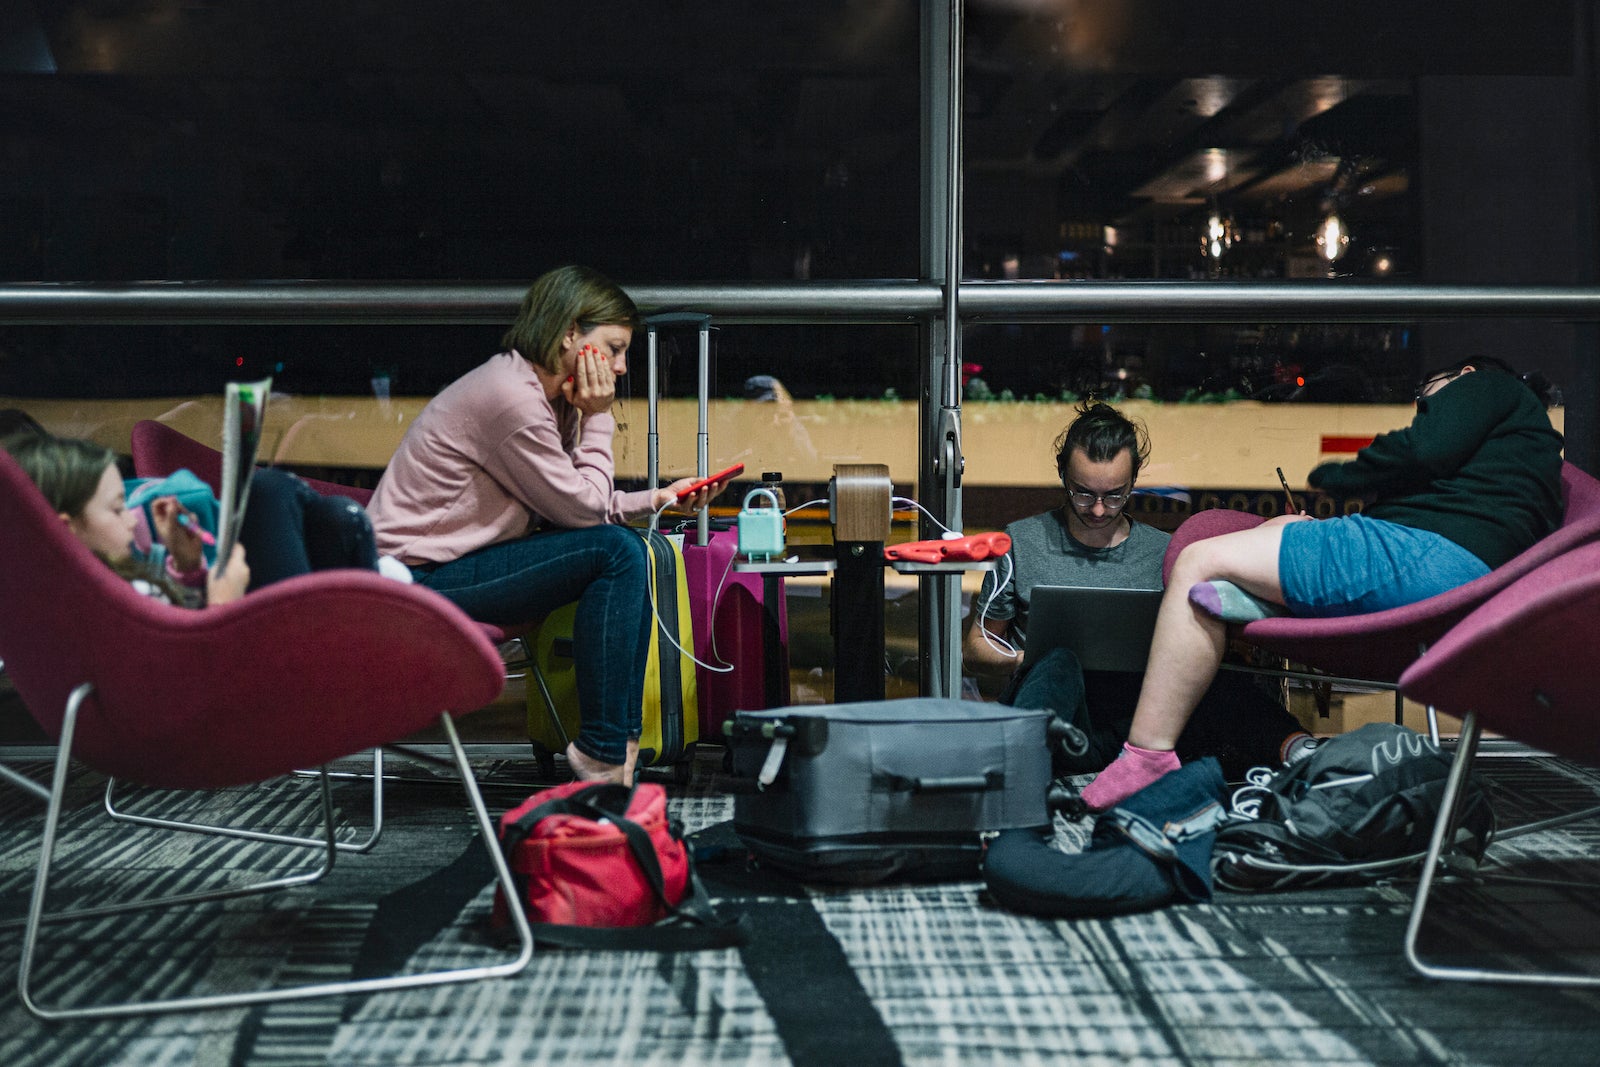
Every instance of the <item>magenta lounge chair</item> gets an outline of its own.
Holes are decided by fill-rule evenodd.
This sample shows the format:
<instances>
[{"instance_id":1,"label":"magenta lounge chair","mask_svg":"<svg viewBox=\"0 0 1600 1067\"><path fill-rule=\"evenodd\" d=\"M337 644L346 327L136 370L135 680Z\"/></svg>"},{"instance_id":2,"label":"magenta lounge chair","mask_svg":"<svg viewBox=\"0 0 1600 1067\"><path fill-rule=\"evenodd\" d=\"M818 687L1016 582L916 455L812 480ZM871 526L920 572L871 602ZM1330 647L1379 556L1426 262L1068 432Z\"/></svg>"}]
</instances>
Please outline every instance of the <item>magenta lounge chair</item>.
<instances>
[{"instance_id":1,"label":"magenta lounge chair","mask_svg":"<svg viewBox=\"0 0 1600 1067\"><path fill-rule=\"evenodd\" d=\"M221 484L221 456L220 452L158 421L141 419L131 430L131 451L136 475L140 477L162 477L185 467L215 489ZM342 495L365 507L371 498L372 490L308 478L303 479L323 496Z\"/></svg>"},{"instance_id":2,"label":"magenta lounge chair","mask_svg":"<svg viewBox=\"0 0 1600 1067\"><path fill-rule=\"evenodd\" d=\"M512 911L521 944L509 960L441 971L119 1004L40 1004L34 974L47 924L165 905L176 905L308 883L330 871L338 854L326 776L322 780L323 853L317 867L250 885L72 911L52 911L46 906L67 781L74 759L108 776L163 789L208 789L253 783L393 742L436 722L445 732L472 814L503 891L516 891L451 717L490 703L505 683L500 659L479 628L444 597L363 571L331 571L289 579L226 605L191 612L141 595L74 538L11 458L0 452L0 621L7 670L26 707L58 746L20 959L19 989L26 1008L44 1019L124 1016L406 988L515 974L532 958L532 939L518 908ZM109 871L97 883L109 890L123 880Z\"/></svg>"},{"instance_id":3,"label":"magenta lounge chair","mask_svg":"<svg viewBox=\"0 0 1600 1067\"><path fill-rule=\"evenodd\" d=\"M137 421L131 432L131 451L136 477L163 477L181 469L188 469L216 492L220 492L222 453L154 419ZM113 818L139 824L274 842L321 846L320 839L271 833L132 814L116 807L117 781L108 779L104 802L107 813ZM338 841L340 851L364 852L372 848L381 836L383 824L383 790L384 754L381 748L373 750L371 813L371 828L364 838ZM364 507L371 498L371 490L307 478L303 479L323 496L344 495ZM490 633L490 640L497 644L506 639Z\"/></svg>"},{"instance_id":4,"label":"magenta lounge chair","mask_svg":"<svg viewBox=\"0 0 1600 1067\"><path fill-rule=\"evenodd\" d=\"M1370 614L1326 619L1283 616L1254 621L1233 628L1234 633L1250 644L1307 667L1310 671L1266 672L1319 681L1351 681L1395 690L1402 673L1434 642L1475 608L1528 572L1574 548L1600 539L1600 482L1569 463L1564 463L1561 478L1565 508L1563 523L1556 531L1491 573L1451 591L1408 606ZM1224 510L1207 510L1189 517L1175 533L1166 552L1162 575L1168 576L1179 552L1193 541L1258 525L1265 520L1253 514ZM1436 727L1430 714L1430 730L1437 742Z\"/></svg>"},{"instance_id":5,"label":"magenta lounge chair","mask_svg":"<svg viewBox=\"0 0 1600 1067\"><path fill-rule=\"evenodd\" d=\"M141 420L132 428L131 449L136 474L141 477L161 477L185 467L217 490L221 480L221 452L155 420ZM504 668L509 678L525 675L539 687L549 717L564 748L569 740L557 714L546 683L534 660L529 638L543 620L532 620L524 624L499 624L474 620L493 645L501 646L514 641L520 645L522 654L505 662ZM344 495L365 507L369 502L373 491L310 478L303 479L322 495ZM370 847L381 829L381 793L375 785L373 834L364 844L349 846L358 850ZM375 780L381 784L382 765L380 753L374 769Z\"/></svg>"},{"instance_id":6,"label":"magenta lounge chair","mask_svg":"<svg viewBox=\"0 0 1600 1067\"><path fill-rule=\"evenodd\" d=\"M1461 734L1408 926L1405 947L1407 959L1418 972L1431 978L1550 985L1600 986L1600 974L1494 970L1427 962L1419 953L1418 940L1446 841L1451 833L1462 786L1473 765L1480 734L1484 728L1592 766L1600 765L1600 608L1600 543L1589 543L1538 566L1480 605L1428 649L1399 679L1403 694L1462 717ZM1495 835L1498 840L1600 813L1598 807ZM1594 885L1578 887L1592 897Z\"/></svg>"},{"instance_id":7,"label":"magenta lounge chair","mask_svg":"<svg viewBox=\"0 0 1600 1067\"><path fill-rule=\"evenodd\" d=\"M221 479L221 453L155 420L143 420L135 424L131 436L131 449L136 474L141 477L161 477L185 467L217 490ZM537 621L530 625L505 625L476 621L488 639L497 646L513 640L522 642L523 657L505 664L512 677L534 665L525 637L537 628ZM323 495L343 495L365 507L370 501L372 490L301 476L309 485Z\"/></svg>"}]
</instances>

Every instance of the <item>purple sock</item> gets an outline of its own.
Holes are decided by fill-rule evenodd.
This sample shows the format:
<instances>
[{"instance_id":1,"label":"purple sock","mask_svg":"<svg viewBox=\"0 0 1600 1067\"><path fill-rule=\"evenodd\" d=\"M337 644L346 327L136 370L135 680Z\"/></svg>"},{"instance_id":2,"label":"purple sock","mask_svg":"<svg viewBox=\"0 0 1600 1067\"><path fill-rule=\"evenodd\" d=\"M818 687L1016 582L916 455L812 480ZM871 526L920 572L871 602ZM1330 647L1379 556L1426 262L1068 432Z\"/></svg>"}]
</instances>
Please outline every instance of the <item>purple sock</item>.
<instances>
[{"instance_id":1,"label":"purple sock","mask_svg":"<svg viewBox=\"0 0 1600 1067\"><path fill-rule=\"evenodd\" d=\"M1124 742L1122 754L1099 774L1082 792L1081 798L1092 811L1103 811L1113 807L1166 774L1179 768L1180 763L1174 752L1141 748Z\"/></svg>"},{"instance_id":2,"label":"purple sock","mask_svg":"<svg viewBox=\"0 0 1600 1067\"><path fill-rule=\"evenodd\" d=\"M1233 623L1246 623L1270 617L1287 614L1287 608L1249 594L1231 582L1222 579L1197 583L1191 587L1188 596L1191 603L1216 618Z\"/></svg>"},{"instance_id":3,"label":"purple sock","mask_svg":"<svg viewBox=\"0 0 1600 1067\"><path fill-rule=\"evenodd\" d=\"M1223 610L1219 594L1212 582L1199 582L1191 587L1188 596L1191 603L1214 617L1220 618Z\"/></svg>"}]
</instances>

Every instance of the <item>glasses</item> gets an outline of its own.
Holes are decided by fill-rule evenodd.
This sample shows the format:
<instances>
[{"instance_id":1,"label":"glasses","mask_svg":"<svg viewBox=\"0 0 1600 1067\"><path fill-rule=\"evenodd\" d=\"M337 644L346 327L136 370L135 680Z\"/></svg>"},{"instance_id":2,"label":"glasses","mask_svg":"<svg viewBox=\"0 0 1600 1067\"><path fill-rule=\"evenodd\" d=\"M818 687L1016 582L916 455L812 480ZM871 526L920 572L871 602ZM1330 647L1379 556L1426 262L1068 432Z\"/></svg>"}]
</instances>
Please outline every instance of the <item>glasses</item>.
<instances>
[{"instance_id":1,"label":"glasses","mask_svg":"<svg viewBox=\"0 0 1600 1067\"><path fill-rule=\"evenodd\" d=\"M1116 492L1100 494L1090 492L1080 487L1069 488L1068 497L1074 507L1086 511L1093 508L1097 502L1104 506L1107 511L1116 512L1126 506L1131 495L1131 484Z\"/></svg>"},{"instance_id":2,"label":"glasses","mask_svg":"<svg viewBox=\"0 0 1600 1067\"><path fill-rule=\"evenodd\" d=\"M1461 372L1457 370L1438 374L1423 380L1417 387L1414 400L1419 401L1428 395L1432 387L1437 383L1446 383L1459 376Z\"/></svg>"}]
</instances>

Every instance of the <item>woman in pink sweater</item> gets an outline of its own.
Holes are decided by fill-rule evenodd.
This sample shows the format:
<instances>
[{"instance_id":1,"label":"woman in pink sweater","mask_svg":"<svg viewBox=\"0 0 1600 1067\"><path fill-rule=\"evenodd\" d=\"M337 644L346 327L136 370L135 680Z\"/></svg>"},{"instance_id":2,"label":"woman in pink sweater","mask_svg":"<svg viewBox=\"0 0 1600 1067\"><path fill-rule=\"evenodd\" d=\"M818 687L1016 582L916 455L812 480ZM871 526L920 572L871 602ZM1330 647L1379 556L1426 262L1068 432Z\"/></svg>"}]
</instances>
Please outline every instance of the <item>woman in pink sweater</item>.
<instances>
[{"instance_id":1,"label":"woman in pink sweater","mask_svg":"<svg viewBox=\"0 0 1600 1067\"><path fill-rule=\"evenodd\" d=\"M566 603L578 602L573 634L581 729L566 754L577 778L630 782L640 729L643 677L652 617L647 603L648 571L643 539L617 524L651 515L694 482L684 478L666 487L619 493L614 486L612 407L617 376L626 373L626 354L640 316L631 299L609 279L588 268L569 266L550 271L533 283L502 343L504 350L448 386L428 404L409 428L368 505L380 552L397 557L412 569L417 581L445 595L476 619L509 625L531 621ZM683 508L703 507L723 486L687 498Z\"/></svg>"}]
</instances>

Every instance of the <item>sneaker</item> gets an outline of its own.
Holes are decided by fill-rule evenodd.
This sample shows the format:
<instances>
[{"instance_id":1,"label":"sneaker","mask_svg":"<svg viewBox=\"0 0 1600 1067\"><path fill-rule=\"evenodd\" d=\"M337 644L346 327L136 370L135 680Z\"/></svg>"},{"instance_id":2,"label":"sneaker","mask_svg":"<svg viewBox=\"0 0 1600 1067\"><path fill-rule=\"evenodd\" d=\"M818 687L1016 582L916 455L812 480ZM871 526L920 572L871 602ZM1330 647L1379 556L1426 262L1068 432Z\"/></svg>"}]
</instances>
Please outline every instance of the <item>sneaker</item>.
<instances>
[{"instance_id":1,"label":"sneaker","mask_svg":"<svg viewBox=\"0 0 1600 1067\"><path fill-rule=\"evenodd\" d=\"M1326 739L1314 737L1308 733L1299 733L1291 737L1284 746L1283 753L1283 765L1288 767L1310 757L1312 753L1324 743Z\"/></svg>"}]
</instances>

